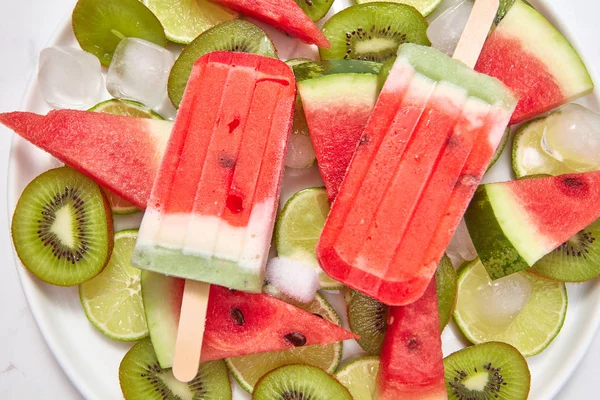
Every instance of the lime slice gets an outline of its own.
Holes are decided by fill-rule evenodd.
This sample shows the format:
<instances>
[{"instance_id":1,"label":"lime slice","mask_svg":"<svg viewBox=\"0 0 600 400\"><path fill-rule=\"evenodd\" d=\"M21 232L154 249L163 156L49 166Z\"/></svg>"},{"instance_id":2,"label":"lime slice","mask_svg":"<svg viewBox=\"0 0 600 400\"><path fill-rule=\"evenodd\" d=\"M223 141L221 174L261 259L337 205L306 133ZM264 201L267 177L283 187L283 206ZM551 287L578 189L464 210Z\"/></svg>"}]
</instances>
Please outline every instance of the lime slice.
<instances>
[{"instance_id":1,"label":"lime slice","mask_svg":"<svg viewBox=\"0 0 600 400\"><path fill-rule=\"evenodd\" d=\"M425 17L432 13L440 4L442 0L356 0L356 3L360 4L364 3L377 2L388 2L404 4L412 6L415 8Z\"/></svg>"},{"instance_id":2,"label":"lime slice","mask_svg":"<svg viewBox=\"0 0 600 400\"><path fill-rule=\"evenodd\" d=\"M259 379L269 372L284 365L295 364L306 364L318 367L330 373L336 369L341 359L342 351L342 342L304 347L284 351L260 353L226 359L227 365L233 375L243 389L251 393ZM321 316L331 322L341 326L341 322L333 307L318 293L315 300L307 305L294 304L308 311Z\"/></svg>"},{"instance_id":3,"label":"lime slice","mask_svg":"<svg viewBox=\"0 0 600 400\"><path fill-rule=\"evenodd\" d=\"M286 257L311 264L320 271L320 283L322 289L340 289L343 285L327 276L320 268L316 255L315 249L330 209L328 198L325 188L315 187L299 191L287 202L278 217L275 230L275 239L277 251L280 257Z\"/></svg>"},{"instance_id":4,"label":"lime slice","mask_svg":"<svg viewBox=\"0 0 600 400\"><path fill-rule=\"evenodd\" d=\"M379 357L373 356L355 359L338 371L335 376L350 392L354 400L376 400L376 379L379 368Z\"/></svg>"},{"instance_id":5,"label":"lime slice","mask_svg":"<svg viewBox=\"0 0 600 400\"><path fill-rule=\"evenodd\" d=\"M208 0L142 0L143 3L153 12L163 25L167 39L176 43L187 44L203 32L217 24L237 18L238 14L226 8Z\"/></svg>"},{"instance_id":6,"label":"lime slice","mask_svg":"<svg viewBox=\"0 0 600 400\"><path fill-rule=\"evenodd\" d=\"M115 234L113 251L109 263L101 273L89 281L82 283L79 287L80 300L88 320L105 335L113 339L124 341L135 341L147 336L148 330L142 301L140 280L142 271L129 265L138 234L138 230L124 230Z\"/></svg>"},{"instance_id":7,"label":"lime slice","mask_svg":"<svg viewBox=\"0 0 600 400\"><path fill-rule=\"evenodd\" d=\"M459 272L459 286L458 299L454 315L455 321L468 340L475 344L493 341L505 342L515 347L526 357L536 355L546 348L562 328L567 308L567 293L564 283L544 278L525 271L513 274L491 282L482 263L477 259L462 266Z\"/></svg>"}]
</instances>

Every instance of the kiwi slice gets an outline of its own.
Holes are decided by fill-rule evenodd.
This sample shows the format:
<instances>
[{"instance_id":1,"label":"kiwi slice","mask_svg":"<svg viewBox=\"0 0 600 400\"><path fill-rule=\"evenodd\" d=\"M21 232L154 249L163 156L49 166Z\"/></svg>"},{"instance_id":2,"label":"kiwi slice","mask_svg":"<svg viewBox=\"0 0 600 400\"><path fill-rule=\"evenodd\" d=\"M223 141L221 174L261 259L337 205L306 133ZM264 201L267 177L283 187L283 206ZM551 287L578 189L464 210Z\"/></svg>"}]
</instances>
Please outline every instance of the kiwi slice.
<instances>
[{"instance_id":1,"label":"kiwi slice","mask_svg":"<svg viewBox=\"0 0 600 400\"><path fill-rule=\"evenodd\" d=\"M450 320L454 311L456 304L458 291L457 274L448 256L444 255L438 267L435 275L436 280L438 299L438 307L440 319L440 329L443 330Z\"/></svg>"},{"instance_id":2,"label":"kiwi slice","mask_svg":"<svg viewBox=\"0 0 600 400\"><path fill-rule=\"evenodd\" d=\"M448 399L464 400L471 399L526 400L530 389L530 372L526 360L513 346L500 342L490 342L469 347L454 353L444 359L445 378L447 389Z\"/></svg>"},{"instance_id":3,"label":"kiwi slice","mask_svg":"<svg viewBox=\"0 0 600 400\"><path fill-rule=\"evenodd\" d=\"M200 364L198 373L192 381L185 383L177 381L170 369L164 369L160 367L149 337L135 344L127 353L119 366L119 379L122 392L126 400L190 400L194 399L211 400L232 400L232 393L227 369L224 360L204 362Z\"/></svg>"},{"instance_id":4,"label":"kiwi slice","mask_svg":"<svg viewBox=\"0 0 600 400\"><path fill-rule=\"evenodd\" d=\"M387 326L387 322L389 310L388 306L366 295L354 290L351 290L346 293L346 301L348 308L348 317L350 330L360 336L357 341L361 348L370 355L380 355Z\"/></svg>"},{"instance_id":5,"label":"kiwi slice","mask_svg":"<svg viewBox=\"0 0 600 400\"><path fill-rule=\"evenodd\" d=\"M79 284L94 277L103 270L110 258L113 246L113 221L108 199L99 186L86 176L68 167L62 167L47 171L34 179L24 190L17 204L13 217L11 230L16 252L26 268L39 278L48 283L61 286L70 286Z\"/></svg>"},{"instance_id":6,"label":"kiwi slice","mask_svg":"<svg viewBox=\"0 0 600 400\"><path fill-rule=\"evenodd\" d=\"M303 11L308 15L311 20L315 22L319 20L325 16L333 4L334 0L294 0Z\"/></svg>"},{"instance_id":7,"label":"kiwi slice","mask_svg":"<svg viewBox=\"0 0 600 400\"><path fill-rule=\"evenodd\" d=\"M298 365L289 365L278 368L270 372L261 378L255 387L252 399L257 400L351 400L353 399L349 391L338 381L332 376L317 367L297 364Z\"/></svg>"},{"instance_id":8,"label":"kiwi slice","mask_svg":"<svg viewBox=\"0 0 600 400\"><path fill-rule=\"evenodd\" d=\"M354 5L334 15L323 27L323 32L332 45L329 49L319 48L321 59L354 59L383 62L390 58L395 57L400 44L407 42L430 46L426 33L428 25L423 16L413 7L397 3L381 3L377 2Z\"/></svg>"},{"instance_id":9,"label":"kiwi slice","mask_svg":"<svg viewBox=\"0 0 600 400\"><path fill-rule=\"evenodd\" d=\"M163 27L154 14L143 4L137 0L78 0L72 14L72 27L76 38L82 49L93 54L98 57L102 65L109 66L115 49L121 40L126 37L137 37L165 47L167 42Z\"/></svg>"},{"instance_id":10,"label":"kiwi slice","mask_svg":"<svg viewBox=\"0 0 600 400\"><path fill-rule=\"evenodd\" d=\"M214 51L232 51L253 53L275 58L277 54L274 46L271 40L265 32L255 25L249 22L241 20L235 20L222 23L204 32L186 46L175 62L171 70L168 81L168 95L173 105L178 109L195 61L201 56Z\"/></svg>"}]
</instances>

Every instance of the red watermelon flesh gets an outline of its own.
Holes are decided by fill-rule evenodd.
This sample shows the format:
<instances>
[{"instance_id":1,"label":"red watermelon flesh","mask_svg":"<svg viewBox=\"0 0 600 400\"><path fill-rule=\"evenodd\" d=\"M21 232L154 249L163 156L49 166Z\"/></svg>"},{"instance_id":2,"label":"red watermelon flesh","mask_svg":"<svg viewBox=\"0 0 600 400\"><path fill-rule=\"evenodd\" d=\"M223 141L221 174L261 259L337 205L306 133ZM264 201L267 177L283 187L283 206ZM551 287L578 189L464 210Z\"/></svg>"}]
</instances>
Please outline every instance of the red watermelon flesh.
<instances>
[{"instance_id":1,"label":"red watermelon flesh","mask_svg":"<svg viewBox=\"0 0 600 400\"><path fill-rule=\"evenodd\" d=\"M290 35L298 38L304 42L311 44L315 44L320 47L329 48L330 44L328 40L315 24L293 0L212 0L228 8L269 24Z\"/></svg>"},{"instance_id":2,"label":"red watermelon flesh","mask_svg":"<svg viewBox=\"0 0 600 400\"><path fill-rule=\"evenodd\" d=\"M357 335L308 312L265 294L252 294L227 289L213 284L210 291L205 332L201 360L206 361L263 352L279 351L301 346L322 345L349 339L356 339ZM183 291L185 280L144 271L142 277L142 287L144 303L152 341L162 368L171 367Z\"/></svg>"},{"instance_id":3,"label":"red watermelon flesh","mask_svg":"<svg viewBox=\"0 0 600 400\"><path fill-rule=\"evenodd\" d=\"M150 119L126 117L100 113L72 110L58 110L50 112L45 116L27 112L0 113L0 122L13 130L25 139L49 153L61 161L87 175L101 185L108 188L113 192L131 202L141 209L145 209L159 165L172 129L172 122Z\"/></svg>"},{"instance_id":4,"label":"red watermelon flesh","mask_svg":"<svg viewBox=\"0 0 600 400\"><path fill-rule=\"evenodd\" d=\"M443 358L437 304L436 282L434 277L421 298L408 306L398 307L391 307L388 319L388 324L380 358L380 367L377 382L378 400L446 400L447 396L444 378Z\"/></svg>"}]
</instances>

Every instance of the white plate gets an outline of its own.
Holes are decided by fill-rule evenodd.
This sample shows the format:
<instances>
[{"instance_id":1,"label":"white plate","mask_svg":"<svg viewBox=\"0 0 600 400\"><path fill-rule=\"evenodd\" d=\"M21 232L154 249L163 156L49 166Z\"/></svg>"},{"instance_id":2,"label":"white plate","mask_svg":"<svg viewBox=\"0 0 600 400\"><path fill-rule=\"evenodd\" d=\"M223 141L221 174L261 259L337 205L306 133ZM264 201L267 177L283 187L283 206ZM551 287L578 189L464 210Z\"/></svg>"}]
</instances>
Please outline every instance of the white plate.
<instances>
[{"instance_id":1,"label":"white plate","mask_svg":"<svg viewBox=\"0 0 600 400\"><path fill-rule=\"evenodd\" d=\"M20 264L15 254L16 264L23 288L33 314L49 346L69 378L86 399L95 400L122 398L118 380L118 366L124 354L131 345L110 340L98 332L88 322L80 306L76 288L60 288L45 284L31 275ZM547 400L557 394L584 355L600 323L600 286L595 282L578 285L568 285L569 307L563 330L544 353L528 359L532 375L531 400ZM14 137L10 157L8 191L10 215L23 189L36 175L60 164L47 154L20 138ZM314 55L316 50L261 24L273 38L282 58L287 58ZM593 46L586 48L577 44L544 3L532 2L570 39L583 57L594 78L598 76L600 61L599 55L592 52ZM314 169L299 175L287 170L282 202L299 189L319 184L318 172ZM50 109L42 99L37 79L33 78L20 109L44 114ZM456 328L451 325L442 333L444 354L449 354L465 345ZM510 151L506 151L487 177L487 180L510 180ZM66 20L48 45L78 46L71 31L70 20ZM352 341L345 344L344 356L345 360L359 353L356 344ZM121 219L117 224L118 229L137 226L139 217ZM339 296L327 294L340 314L344 315L343 304ZM582 103L598 111L598 98L589 95ZM235 383L234 400L249 399L248 395ZM350 0L337 0L330 14L349 4ZM174 110L166 103L160 111L167 116L173 116Z\"/></svg>"}]
</instances>

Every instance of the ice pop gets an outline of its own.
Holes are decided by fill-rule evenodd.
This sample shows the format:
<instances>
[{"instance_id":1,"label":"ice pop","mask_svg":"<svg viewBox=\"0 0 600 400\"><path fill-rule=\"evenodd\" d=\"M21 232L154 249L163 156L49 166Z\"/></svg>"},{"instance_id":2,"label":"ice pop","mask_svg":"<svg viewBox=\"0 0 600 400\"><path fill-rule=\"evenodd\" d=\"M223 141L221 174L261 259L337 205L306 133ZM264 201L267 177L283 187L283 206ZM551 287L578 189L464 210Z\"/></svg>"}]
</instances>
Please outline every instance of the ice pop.
<instances>
[{"instance_id":1,"label":"ice pop","mask_svg":"<svg viewBox=\"0 0 600 400\"><path fill-rule=\"evenodd\" d=\"M322 267L333 278L390 305L409 305L423 294L454 231L502 136L516 103L512 93L497 80L473 71L466 65L434 49L412 44L400 45L397 59L383 88L332 208L317 248L317 254Z\"/></svg>"}]
</instances>

